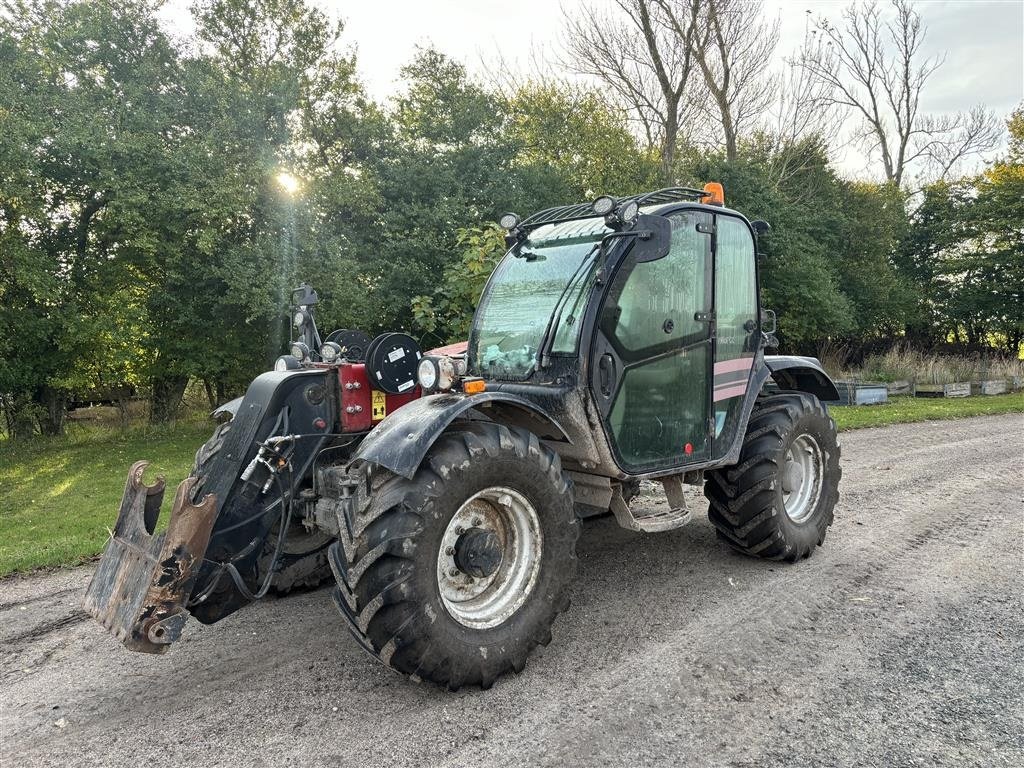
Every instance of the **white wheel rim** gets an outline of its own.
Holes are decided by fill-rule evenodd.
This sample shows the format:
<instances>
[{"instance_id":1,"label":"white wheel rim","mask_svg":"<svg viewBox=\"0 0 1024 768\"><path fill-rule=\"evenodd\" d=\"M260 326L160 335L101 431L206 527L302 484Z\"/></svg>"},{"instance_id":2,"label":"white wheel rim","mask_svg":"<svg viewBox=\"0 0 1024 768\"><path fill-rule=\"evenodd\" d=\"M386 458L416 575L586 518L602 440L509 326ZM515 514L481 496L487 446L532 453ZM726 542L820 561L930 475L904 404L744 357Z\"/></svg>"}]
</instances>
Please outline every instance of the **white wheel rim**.
<instances>
[{"instance_id":1,"label":"white wheel rim","mask_svg":"<svg viewBox=\"0 0 1024 768\"><path fill-rule=\"evenodd\" d=\"M815 439L811 435L804 433L794 439L787 450L782 471L782 482L783 502L787 516L794 522L799 523L805 522L814 512L821 493L823 470L822 452Z\"/></svg>"},{"instance_id":2,"label":"white wheel rim","mask_svg":"<svg viewBox=\"0 0 1024 768\"><path fill-rule=\"evenodd\" d=\"M466 627L485 629L497 626L509 619L524 603L536 585L541 563L542 539L539 516L533 504L522 494L510 488L494 486L476 493L462 504L447 526L437 556L437 579L442 602L450 615ZM458 569L454 554L456 544L463 533L474 528L492 532L497 536L502 555L496 570L488 576L474 578Z\"/></svg>"}]
</instances>

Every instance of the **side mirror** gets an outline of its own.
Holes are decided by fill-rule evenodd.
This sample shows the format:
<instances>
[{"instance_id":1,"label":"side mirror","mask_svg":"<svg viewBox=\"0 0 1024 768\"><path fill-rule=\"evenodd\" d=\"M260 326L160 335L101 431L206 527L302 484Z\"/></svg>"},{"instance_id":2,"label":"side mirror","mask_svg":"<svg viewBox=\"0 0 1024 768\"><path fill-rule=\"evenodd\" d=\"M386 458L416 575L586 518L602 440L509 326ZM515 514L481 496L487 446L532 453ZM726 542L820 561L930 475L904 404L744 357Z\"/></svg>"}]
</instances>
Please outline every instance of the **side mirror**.
<instances>
[{"instance_id":1,"label":"side mirror","mask_svg":"<svg viewBox=\"0 0 1024 768\"><path fill-rule=\"evenodd\" d=\"M313 320L313 308L318 302L317 292L307 283L303 283L292 291L293 328L299 332L299 341L305 344L309 351L312 358L316 359L322 343ZM292 341L290 332L288 340Z\"/></svg>"},{"instance_id":2,"label":"side mirror","mask_svg":"<svg viewBox=\"0 0 1024 768\"><path fill-rule=\"evenodd\" d=\"M770 226L766 220L755 220L749 223L758 237L762 236L770 231Z\"/></svg>"},{"instance_id":3,"label":"side mirror","mask_svg":"<svg viewBox=\"0 0 1024 768\"><path fill-rule=\"evenodd\" d=\"M637 219L633 227L620 233L615 233L605 237L633 236L635 240L629 255L638 263L657 260L666 256L669 252L671 245L672 229L670 221L665 217L661 216L641 214Z\"/></svg>"}]
</instances>

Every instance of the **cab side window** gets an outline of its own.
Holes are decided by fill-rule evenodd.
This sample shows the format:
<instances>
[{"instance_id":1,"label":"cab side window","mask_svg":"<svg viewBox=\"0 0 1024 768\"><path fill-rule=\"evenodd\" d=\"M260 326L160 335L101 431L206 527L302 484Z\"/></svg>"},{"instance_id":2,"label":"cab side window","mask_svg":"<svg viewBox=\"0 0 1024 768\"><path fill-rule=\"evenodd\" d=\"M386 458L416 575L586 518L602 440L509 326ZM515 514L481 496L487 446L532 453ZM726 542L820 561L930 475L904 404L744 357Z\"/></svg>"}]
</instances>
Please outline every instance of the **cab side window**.
<instances>
[{"instance_id":1,"label":"cab side window","mask_svg":"<svg viewBox=\"0 0 1024 768\"><path fill-rule=\"evenodd\" d=\"M639 359L660 348L671 348L687 337L704 332L703 324L694 319L696 313L704 311L708 305L705 271L707 267L707 236L696 231L697 213L680 213L669 216L672 227L672 240L669 254L662 259L636 264L616 281L602 320L603 328L625 359Z\"/></svg>"}]
</instances>

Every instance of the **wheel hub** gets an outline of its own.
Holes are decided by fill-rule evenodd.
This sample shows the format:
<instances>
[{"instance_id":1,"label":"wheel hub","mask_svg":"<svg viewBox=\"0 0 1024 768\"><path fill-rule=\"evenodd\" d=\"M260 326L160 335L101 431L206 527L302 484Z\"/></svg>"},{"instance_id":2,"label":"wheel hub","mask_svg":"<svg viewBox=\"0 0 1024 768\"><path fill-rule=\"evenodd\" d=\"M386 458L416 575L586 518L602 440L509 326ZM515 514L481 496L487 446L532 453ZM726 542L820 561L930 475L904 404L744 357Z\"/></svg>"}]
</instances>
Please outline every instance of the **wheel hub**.
<instances>
[{"instance_id":1,"label":"wheel hub","mask_svg":"<svg viewBox=\"0 0 1024 768\"><path fill-rule=\"evenodd\" d=\"M803 467L796 461L792 460L788 460L783 475L783 489L785 493L791 493L801 487L803 479Z\"/></svg>"},{"instance_id":2,"label":"wheel hub","mask_svg":"<svg viewBox=\"0 0 1024 768\"><path fill-rule=\"evenodd\" d=\"M810 435L805 433L796 437L787 450L781 476L783 502L787 516L795 522L801 523L807 520L813 513L821 494L823 471L823 454L816 440Z\"/></svg>"},{"instance_id":3,"label":"wheel hub","mask_svg":"<svg viewBox=\"0 0 1024 768\"><path fill-rule=\"evenodd\" d=\"M437 566L437 580L442 603L451 616L463 625L476 629L484 629L500 625L521 607L535 586L540 569L542 542L539 516L534 506L524 495L513 489L495 486L484 489L465 501L450 520L440 544Z\"/></svg>"},{"instance_id":4,"label":"wheel hub","mask_svg":"<svg viewBox=\"0 0 1024 768\"><path fill-rule=\"evenodd\" d=\"M459 537L455 544L454 559L456 567L461 571L473 578L485 578L491 576L497 571L502 559L502 546L497 534L493 531L480 528L472 528Z\"/></svg>"}]
</instances>

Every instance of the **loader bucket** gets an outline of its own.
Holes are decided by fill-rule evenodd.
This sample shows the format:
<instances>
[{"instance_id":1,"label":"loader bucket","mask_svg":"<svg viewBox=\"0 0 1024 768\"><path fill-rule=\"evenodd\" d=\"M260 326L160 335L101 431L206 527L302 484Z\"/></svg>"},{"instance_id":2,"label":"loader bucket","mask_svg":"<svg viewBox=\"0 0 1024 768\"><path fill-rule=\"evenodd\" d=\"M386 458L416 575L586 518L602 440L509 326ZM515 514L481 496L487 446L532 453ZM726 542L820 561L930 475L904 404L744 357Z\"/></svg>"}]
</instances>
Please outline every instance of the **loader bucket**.
<instances>
[{"instance_id":1,"label":"loader bucket","mask_svg":"<svg viewBox=\"0 0 1024 768\"><path fill-rule=\"evenodd\" d=\"M197 478L187 478L177 488L168 527L164 533L154 534L166 483L159 477L153 485L146 485L141 478L149 462L138 461L130 468L116 524L85 596L83 608L133 651L162 654L179 636L189 614L185 607L208 546L216 512L216 501L214 495L206 495L198 505L190 503L191 493Z\"/></svg>"}]
</instances>

